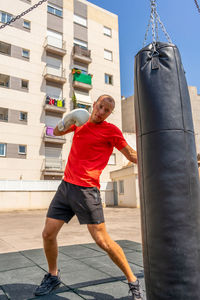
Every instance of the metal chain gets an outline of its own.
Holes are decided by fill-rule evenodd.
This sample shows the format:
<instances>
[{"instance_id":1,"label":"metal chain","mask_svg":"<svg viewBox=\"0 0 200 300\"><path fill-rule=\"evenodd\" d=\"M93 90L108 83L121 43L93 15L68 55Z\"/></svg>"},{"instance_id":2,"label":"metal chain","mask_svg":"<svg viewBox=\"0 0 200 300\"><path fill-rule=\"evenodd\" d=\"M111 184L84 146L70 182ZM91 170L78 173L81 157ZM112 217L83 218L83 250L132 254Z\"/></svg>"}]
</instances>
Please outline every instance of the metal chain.
<instances>
[{"instance_id":1,"label":"metal chain","mask_svg":"<svg viewBox=\"0 0 200 300\"><path fill-rule=\"evenodd\" d=\"M158 21L159 20L155 19L156 27L155 25L156 35L156 40L158 41L159 40L158 29Z\"/></svg>"},{"instance_id":2,"label":"metal chain","mask_svg":"<svg viewBox=\"0 0 200 300\"><path fill-rule=\"evenodd\" d=\"M0 30L1 29L9 25L14 22L18 19L19 19L31 11L36 8L40 5L49 0L43 0L39 1L39 2L28 9L15 17L14 16L11 20L0 26Z\"/></svg>"},{"instance_id":3,"label":"metal chain","mask_svg":"<svg viewBox=\"0 0 200 300\"><path fill-rule=\"evenodd\" d=\"M160 19L160 17L157 12L156 10L155 13L156 18L158 21L160 25L163 32L164 32L165 36L169 43L172 43L171 39L169 35L166 30L165 26L164 25Z\"/></svg>"},{"instance_id":4,"label":"metal chain","mask_svg":"<svg viewBox=\"0 0 200 300\"><path fill-rule=\"evenodd\" d=\"M194 0L199 13L200 13L200 6L198 4L197 0Z\"/></svg>"},{"instance_id":5,"label":"metal chain","mask_svg":"<svg viewBox=\"0 0 200 300\"><path fill-rule=\"evenodd\" d=\"M150 17L151 21L152 35L153 43L157 42L156 41L155 26L155 14L156 4L155 0L150 0L151 2L151 15Z\"/></svg>"},{"instance_id":6,"label":"metal chain","mask_svg":"<svg viewBox=\"0 0 200 300\"><path fill-rule=\"evenodd\" d=\"M153 44L155 44L159 39L158 30L158 26L159 24L161 28L165 35L165 36L169 43L172 43L171 39L165 28L164 24L161 21L159 16L157 12L157 7L156 0L150 0L151 9L150 20L146 31L144 40L143 45L144 47L146 44L148 35L150 24L151 23L152 32L152 36Z\"/></svg>"},{"instance_id":7,"label":"metal chain","mask_svg":"<svg viewBox=\"0 0 200 300\"><path fill-rule=\"evenodd\" d=\"M148 35L150 27L151 20L149 18L149 21L146 32L145 31L145 36L143 44L143 48L146 44Z\"/></svg>"}]
</instances>

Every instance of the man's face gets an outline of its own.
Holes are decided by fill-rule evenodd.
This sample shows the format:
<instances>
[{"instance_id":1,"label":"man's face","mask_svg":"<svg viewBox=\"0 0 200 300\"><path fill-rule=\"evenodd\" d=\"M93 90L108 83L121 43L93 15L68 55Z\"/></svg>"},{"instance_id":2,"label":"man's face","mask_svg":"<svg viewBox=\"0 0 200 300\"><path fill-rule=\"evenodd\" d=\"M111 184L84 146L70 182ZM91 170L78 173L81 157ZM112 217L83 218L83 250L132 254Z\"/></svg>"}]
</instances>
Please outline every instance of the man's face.
<instances>
[{"instance_id":1,"label":"man's face","mask_svg":"<svg viewBox=\"0 0 200 300\"><path fill-rule=\"evenodd\" d=\"M93 106L93 110L91 115L90 122L95 123L100 123L104 121L112 112L114 108L114 104L111 102L105 97L105 98L100 99L96 102L94 102Z\"/></svg>"}]
</instances>

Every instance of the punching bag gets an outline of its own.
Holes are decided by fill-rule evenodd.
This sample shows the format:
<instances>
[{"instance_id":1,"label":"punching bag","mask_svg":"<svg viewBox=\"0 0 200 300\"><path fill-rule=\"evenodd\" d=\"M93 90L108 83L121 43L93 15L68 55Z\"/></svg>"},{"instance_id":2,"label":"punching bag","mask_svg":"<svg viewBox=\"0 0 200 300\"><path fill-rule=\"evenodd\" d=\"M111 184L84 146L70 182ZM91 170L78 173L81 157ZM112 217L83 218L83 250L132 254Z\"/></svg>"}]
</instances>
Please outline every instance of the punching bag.
<instances>
[{"instance_id":1,"label":"punching bag","mask_svg":"<svg viewBox=\"0 0 200 300\"><path fill-rule=\"evenodd\" d=\"M193 124L189 94L184 72L179 52L174 44L157 42L151 44L139 51L135 58L135 105L138 163L140 192L143 248L144 268L147 300L200 300L200 204L199 181Z\"/></svg>"}]
</instances>

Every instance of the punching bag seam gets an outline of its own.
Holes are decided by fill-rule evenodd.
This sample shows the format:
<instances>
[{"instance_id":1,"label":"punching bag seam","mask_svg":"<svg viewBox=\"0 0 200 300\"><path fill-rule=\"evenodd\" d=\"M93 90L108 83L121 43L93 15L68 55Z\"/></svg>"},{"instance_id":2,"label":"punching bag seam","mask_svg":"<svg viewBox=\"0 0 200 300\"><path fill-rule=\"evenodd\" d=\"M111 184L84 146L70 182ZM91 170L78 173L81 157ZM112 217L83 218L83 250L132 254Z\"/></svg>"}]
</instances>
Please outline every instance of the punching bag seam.
<instances>
[{"instance_id":1,"label":"punching bag seam","mask_svg":"<svg viewBox=\"0 0 200 300\"><path fill-rule=\"evenodd\" d=\"M140 137L145 136L149 134L160 133L170 131L183 131L187 133L194 134L194 131L190 130L178 129L162 129L164 130L160 130L150 131L146 133L138 134L137 137Z\"/></svg>"},{"instance_id":2,"label":"punching bag seam","mask_svg":"<svg viewBox=\"0 0 200 300\"><path fill-rule=\"evenodd\" d=\"M141 154L140 165L142 177L142 185L143 201L143 205L145 213L141 214L144 216L144 220L146 228L145 232L146 234L146 242L148 239L147 240L148 233L148 229L146 217L146 201L144 185L143 167L143 150L141 152ZM138 63L138 57L136 57L136 72L137 76L136 80L136 84L138 99L137 103L138 105L139 118L140 126L140 132L142 132L142 128L141 113L140 102L140 98L138 86L138 82L137 77L138 79L138 74L139 70L138 69L139 64ZM146 255L148 262L149 265L151 265L150 260L149 254L148 243L146 245ZM149 278L150 283L151 281L151 276L150 267L148 270ZM141 145L141 150L142 148L143 149L142 145L143 142L141 137L140 141Z\"/></svg>"},{"instance_id":3,"label":"punching bag seam","mask_svg":"<svg viewBox=\"0 0 200 300\"><path fill-rule=\"evenodd\" d=\"M175 49L176 48L172 47L173 49L176 66L176 69L178 81L179 89L179 97L181 98L179 98L181 105L182 120L183 124L183 128L185 129L185 125L183 113L183 105L182 96L180 82L179 74L178 69L177 59Z\"/></svg>"}]
</instances>

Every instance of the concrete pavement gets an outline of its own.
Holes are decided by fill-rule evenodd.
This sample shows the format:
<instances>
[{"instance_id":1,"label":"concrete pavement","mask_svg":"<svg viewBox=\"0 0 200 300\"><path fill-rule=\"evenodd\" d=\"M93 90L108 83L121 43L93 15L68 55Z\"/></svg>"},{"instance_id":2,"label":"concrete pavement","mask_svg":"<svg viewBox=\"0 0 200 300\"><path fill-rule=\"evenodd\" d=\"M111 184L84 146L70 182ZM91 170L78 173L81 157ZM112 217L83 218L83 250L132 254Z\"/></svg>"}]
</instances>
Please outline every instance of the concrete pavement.
<instances>
[{"instance_id":1,"label":"concrete pavement","mask_svg":"<svg viewBox=\"0 0 200 300\"><path fill-rule=\"evenodd\" d=\"M58 239L59 245L59 250L58 265L61 270L61 277L62 283L60 287L47 296L39 297L34 297L34 291L37 285L39 285L45 273L49 271L42 247L42 241L41 234L45 219L46 211L26 211L24 212L0 213L0 300L31 300L35 299L50 300L64 299L73 300L129 300L133 299L128 294L128 287L126 278L122 272L111 260L106 253L95 244L89 234L85 225L80 226L75 216L70 223L63 226ZM144 292L144 300L146 300L142 254L140 227L140 213L139 209L122 208L105 208L104 210L108 233L123 249L129 262L130 266L140 281Z\"/></svg>"},{"instance_id":2,"label":"concrete pavement","mask_svg":"<svg viewBox=\"0 0 200 300\"><path fill-rule=\"evenodd\" d=\"M41 234L44 224L46 213L44 210L38 210L34 211L24 211L16 212L0 213L0 253L4 253L24 250L41 248L43 247L42 242ZM140 218L140 210L136 208L118 208L108 207L104 209L107 230L113 240L128 240L141 243ZM58 242L59 246L90 243L94 242L89 233L86 225L79 225L76 217L74 217L69 224L64 224L58 236Z\"/></svg>"}]
</instances>

